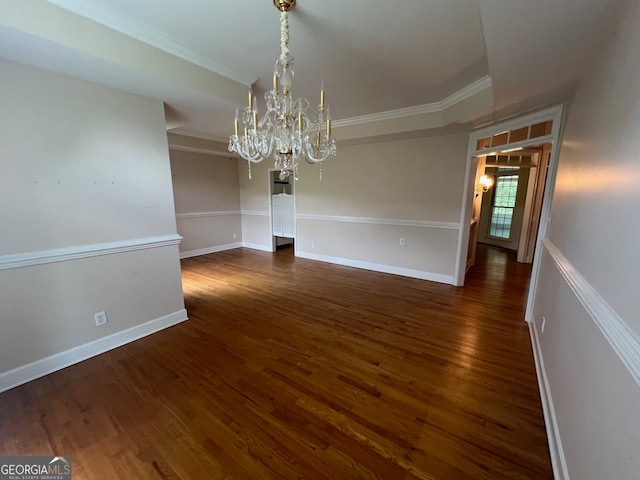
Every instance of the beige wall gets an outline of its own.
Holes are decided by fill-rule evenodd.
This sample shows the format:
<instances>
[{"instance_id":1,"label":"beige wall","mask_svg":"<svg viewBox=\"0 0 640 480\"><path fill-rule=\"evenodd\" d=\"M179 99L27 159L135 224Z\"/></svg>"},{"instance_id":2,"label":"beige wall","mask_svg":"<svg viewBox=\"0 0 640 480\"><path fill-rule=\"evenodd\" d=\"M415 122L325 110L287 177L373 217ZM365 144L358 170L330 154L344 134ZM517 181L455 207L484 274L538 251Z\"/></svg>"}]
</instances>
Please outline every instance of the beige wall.
<instances>
[{"instance_id":1,"label":"beige wall","mask_svg":"<svg viewBox=\"0 0 640 480\"><path fill-rule=\"evenodd\" d=\"M170 153L178 231L183 238L180 247L181 256L185 257L222 250L239 246L242 239L237 159L204 153L198 153L171 148Z\"/></svg>"},{"instance_id":2,"label":"beige wall","mask_svg":"<svg viewBox=\"0 0 640 480\"><path fill-rule=\"evenodd\" d=\"M320 166L302 165L296 188L297 232L296 255L320 260L412 276L453 284L466 160L468 134L456 134L340 147L338 156L328 159L322 169L324 179L320 181ZM268 170L274 166L271 160L252 166L252 179L248 180L248 169L245 160L239 165L243 232L243 241L250 246L270 250L272 246L269 234L269 193ZM405 246L400 246L400 238L404 238Z\"/></svg>"},{"instance_id":3,"label":"beige wall","mask_svg":"<svg viewBox=\"0 0 640 480\"><path fill-rule=\"evenodd\" d=\"M320 166L303 163L295 190L297 218L296 255L309 258L449 283L453 283L468 138L467 133L339 147L339 155L328 159L322 167L323 180L320 182ZM247 161L240 161L239 167L244 245L268 250L272 248L269 226L269 191L268 170L273 168L273 161L267 160L251 167L252 179L248 178ZM400 246L400 238L405 238L405 246Z\"/></svg>"},{"instance_id":4,"label":"beige wall","mask_svg":"<svg viewBox=\"0 0 640 480\"><path fill-rule=\"evenodd\" d=\"M310 166L305 164L296 191L299 195L297 205L298 213L394 219L424 220L438 222L459 222L467 149L468 134L428 137L351 146L340 146L338 155L329 159L323 167L323 181L319 180L318 166Z\"/></svg>"},{"instance_id":5,"label":"beige wall","mask_svg":"<svg viewBox=\"0 0 640 480\"><path fill-rule=\"evenodd\" d=\"M0 389L7 386L6 373L49 357L47 369L80 360L73 350L155 320L176 322L186 319L182 295L169 161L162 103L15 63L0 61L3 81L0 91L0 167L0 226ZM109 324L96 328L93 313L106 309ZM38 368L32 365L28 368L37 375ZM83 355L98 353L84 349ZM124 334L118 341L127 341Z\"/></svg>"},{"instance_id":6,"label":"beige wall","mask_svg":"<svg viewBox=\"0 0 640 480\"><path fill-rule=\"evenodd\" d=\"M249 179L247 161L238 159L238 165L240 192L240 198L242 214L242 231L243 245L251 248L272 251L273 245L271 234L270 215L270 202L269 169L273 167L273 159L268 159L258 164L251 164L251 179Z\"/></svg>"},{"instance_id":7,"label":"beige wall","mask_svg":"<svg viewBox=\"0 0 640 480\"><path fill-rule=\"evenodd\" d=\"M569 111L562 145L552 210L552 221L547 233L534 305L535 339L544 364L549 396L555 413L556 430L563 449L568 473L573 480L640 479L640 375L640 319L637 287L640 256L638 247L640 200L640 135L640 96L637 91L640 80L640 29L640 3L627 1L621 8L617 32L603 56L596 61L592 70L585 78ZM543 316L546 321L542 332Z\"/></svg>"},{"instance_id":8,"label":"beige wall","mask_svg":"<svg viewBox=\"0 0 640 480\"><path fill-rule=\"evenodd\" d=\"M318 167L304 166L296 190L298 220L296 250L298 255L451 283L453 280L468 138L466 134L450 135L340 147L338 156L328 160L323 168L323 181L319 180ZM400 238L404 238L405 246L400 246Z\"/></svg>"}]
</instances>

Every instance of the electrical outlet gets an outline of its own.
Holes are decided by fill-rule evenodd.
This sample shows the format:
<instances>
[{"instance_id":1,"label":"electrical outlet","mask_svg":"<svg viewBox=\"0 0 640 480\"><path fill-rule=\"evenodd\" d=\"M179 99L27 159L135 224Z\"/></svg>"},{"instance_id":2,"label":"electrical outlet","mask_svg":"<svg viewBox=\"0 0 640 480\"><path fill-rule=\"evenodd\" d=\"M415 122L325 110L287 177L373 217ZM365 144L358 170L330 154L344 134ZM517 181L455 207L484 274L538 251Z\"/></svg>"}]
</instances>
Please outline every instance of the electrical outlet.
<instances>
[{"instance_id":1,"label":"electrical outlet","mask_svg":"<svg viewBox=\"0 0 640 480\"><path fill-rule=\"evenodd\" d=\"M316 243L317 242L313 241L311 243L311 248L314 249L316 248Z\"/></svg>"},{"instance_id":2,"label":"electrical outlet","mask_svg":"<svg viewBox=\"0 0 640 480\"><path fill-rule=\"evenodd\" d=\"M545 328L546 319L543 315L542 319L541 332L542 333L543 333Z\"/></svg>"},{"instance_id":3,"label":"electrical outlet","mask_svg":"<svg viewBox=\"0 0 640 480\"><path fill-rule=\"evenodd\" d=\"M233 233L233 239L235 240L237 238L237 234L235 233Z\"/></svg>"},{"instance_id":4,"label":"electrical outlet","mask_svg":"<svg viewBox=\"0 0 640 480\"><path fill-rule=\"evenodd\" d=\"M403 246L405 245L405 239L406 238L402 237L400 239L400 245Z\"/></svg>"},{"instance_id":5,"label":"electrical outlet","mask_svg":"<svg viewBox=\"0 0 640 480\"><path fill-rule=\"evenodd\" d=\"M108 323L106 312L105 311L101 311L94 314L94 317L96 326L102 326Z\"/></svg>"}]
</instances>

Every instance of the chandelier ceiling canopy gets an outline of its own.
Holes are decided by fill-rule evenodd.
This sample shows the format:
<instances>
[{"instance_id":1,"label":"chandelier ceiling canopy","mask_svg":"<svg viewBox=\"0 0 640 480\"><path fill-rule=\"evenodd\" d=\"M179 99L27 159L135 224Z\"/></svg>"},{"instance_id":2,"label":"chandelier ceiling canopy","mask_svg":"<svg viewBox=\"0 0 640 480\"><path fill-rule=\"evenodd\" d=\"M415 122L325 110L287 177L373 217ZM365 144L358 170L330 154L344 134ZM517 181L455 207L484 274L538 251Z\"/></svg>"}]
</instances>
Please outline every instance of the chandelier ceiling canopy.
<instances>
[{"instance_id":1,"label":"chandelier ceiling canopy","mask_svg":"<svg viewBox=\"0 0 640 480\"><path fill-rule=\"evenodd\" d=\"M280 12L280 26L281 52L275 63L273 75L273 89L265 93L266 111L263 116L259 113L256 99L250 89L248 97L248 105L241 110L236 110L234 125L234 134L229 137L229 151L238 153L249 164L249 178L251 178L251 163L258 163L272 156L275 161L275 168L280 170L280 178L284 179L291 175L297 180L299 164L302 159L312 164L322 163L331 155L336 155L336 143L331 131L331 120L329 108L325 103L324 79L321 83L320 94L320 102L314 109L310 109L310 102L304 98L293 98L292 91L294 72L294 60L289 51L289 36L288 13L296 4L296 0L273 0L274 5Z\"/></svg>"}]
</instances>

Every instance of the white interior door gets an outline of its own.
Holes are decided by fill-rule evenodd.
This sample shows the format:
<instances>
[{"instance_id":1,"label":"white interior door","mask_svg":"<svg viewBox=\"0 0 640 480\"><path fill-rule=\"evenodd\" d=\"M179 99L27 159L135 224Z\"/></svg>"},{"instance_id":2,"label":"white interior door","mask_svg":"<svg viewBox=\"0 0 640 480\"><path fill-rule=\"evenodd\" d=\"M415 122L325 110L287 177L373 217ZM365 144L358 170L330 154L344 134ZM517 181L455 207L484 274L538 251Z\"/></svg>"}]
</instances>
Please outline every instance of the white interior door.
<instances>
[{"instance_id":1,"label":"white interior door","mask_svg":"<svg viewBox=\"0 0 640 480\"><path fill-rule=\"evenodd\" d=\"M282 194L281 198L282 200L282 236L288 238L295 238L295 197L291 195Z\"/></svg>"},{"instance_id":2,"label":"white interior door","mask_svg":"<svg viewBox=\"0 0 640 480\"><path fill-rule=\"evenodd\" d=\"M281 194L277 195L272 195L271 207L272 209L272 225L273 235L275 236L284 237L283 220L283 198Z\"/></svg>"}]
</instances>

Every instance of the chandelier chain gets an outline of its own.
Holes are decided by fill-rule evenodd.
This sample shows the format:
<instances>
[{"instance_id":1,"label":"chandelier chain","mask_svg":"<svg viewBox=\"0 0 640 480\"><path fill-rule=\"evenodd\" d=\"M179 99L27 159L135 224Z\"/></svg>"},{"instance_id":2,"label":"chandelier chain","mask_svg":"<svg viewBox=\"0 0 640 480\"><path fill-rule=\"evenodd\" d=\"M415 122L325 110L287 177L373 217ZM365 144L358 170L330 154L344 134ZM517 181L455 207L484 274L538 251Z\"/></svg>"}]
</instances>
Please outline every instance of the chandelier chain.
<instances>
[{"instance_id":1,"label":"chandelier chain","mask_svg":"<svg viewBox=\"0 0 640 480\"><path fill-rule=\"evenodd\" d=\"M281 38L281 58L284 59L289 56L289 34L288 13L284 10L281 14L280 22Z\"/></svg>"}]
</instances>

